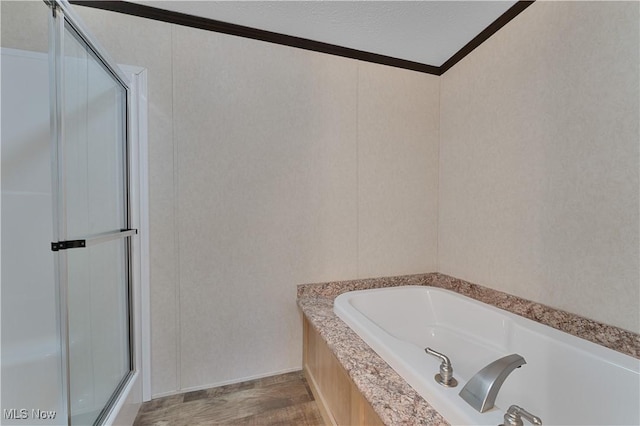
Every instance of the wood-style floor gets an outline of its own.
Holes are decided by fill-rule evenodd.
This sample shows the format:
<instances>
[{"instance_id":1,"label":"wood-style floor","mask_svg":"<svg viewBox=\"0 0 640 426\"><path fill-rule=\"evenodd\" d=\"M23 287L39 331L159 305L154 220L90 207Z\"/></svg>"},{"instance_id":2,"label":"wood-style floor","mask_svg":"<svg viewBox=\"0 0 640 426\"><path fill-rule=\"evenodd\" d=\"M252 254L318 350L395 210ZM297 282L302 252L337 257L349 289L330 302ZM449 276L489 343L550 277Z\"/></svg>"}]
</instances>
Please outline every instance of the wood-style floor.
<instances>
[{"instance_id":1,"label":"wood-style floor","mask_svg":"<svg viewBox=\"0 0 640 426\"><path fill-rule=\"evenodd\" d=\"M302 372L294 372L235 384L160 398L144 403L136 418L134 426L238 425L323 425L322 418L312 394Z\"/></svg>"}]
</instances>

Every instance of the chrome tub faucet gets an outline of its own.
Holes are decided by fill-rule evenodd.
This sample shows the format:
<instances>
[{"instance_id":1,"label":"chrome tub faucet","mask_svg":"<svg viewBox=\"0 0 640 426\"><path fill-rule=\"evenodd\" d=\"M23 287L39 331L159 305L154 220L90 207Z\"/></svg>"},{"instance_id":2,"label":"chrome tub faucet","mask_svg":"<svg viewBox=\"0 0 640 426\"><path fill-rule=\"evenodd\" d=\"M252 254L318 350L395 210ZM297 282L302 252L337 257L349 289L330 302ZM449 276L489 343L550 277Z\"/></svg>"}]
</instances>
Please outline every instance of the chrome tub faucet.
<instances>
[{"instance_id":1,"label":"chrome tub faucet","mask_svg":"<svg viewBox=\"0 0 640 426\"><path fill-rule=\"evenodd\" d=\"M542 422L540 418L534 415L522 408L516 405L511 405L507 411L504 416L504 423L498 426L525 426L521 418L524 418L534 425L541 426Z\"/></svg>"},{"instance_id":2,"label":"chrome tub faucet","mask_svg":"<svg viewBox=\"0 0 640 426\"><path fill-rule=\"evenodd\" d=\"M428 347L425 348L425 352L438 358L441 360L440 373L435 375L434 379L438 383L443 386L448 387L456 387L458 383L456 379L453 376L453 368L449 359L447 356Z\"/></svg>"},{"instance_id":3,"label":"chrome tub faucet","mask_svg":"<svg viewBox=\"0 0 640 426\"><path fill-rule=\"evenodd\" d=\"M495 361L489 364L477 373L468 381L458 395L479 412L483 413L494 407L495 400L500 389L505 380L513 370L520 367L526 363L525 359L521 356L517 354L511 354Z\"/></svg>"}]
</instances>

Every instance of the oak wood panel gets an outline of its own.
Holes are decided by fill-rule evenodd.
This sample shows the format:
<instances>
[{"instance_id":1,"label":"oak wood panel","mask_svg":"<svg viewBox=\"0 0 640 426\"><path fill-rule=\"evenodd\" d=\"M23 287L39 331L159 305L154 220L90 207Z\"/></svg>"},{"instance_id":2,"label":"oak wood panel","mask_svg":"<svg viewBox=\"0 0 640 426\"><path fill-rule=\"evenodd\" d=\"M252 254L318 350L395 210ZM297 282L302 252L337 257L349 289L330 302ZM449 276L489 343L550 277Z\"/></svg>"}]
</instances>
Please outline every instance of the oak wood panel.
<instances>
[{"instance_id":1,"label":"oak wood panel","mask_svg":"<svg viewBox=\"0 0 640 426\"><path fill-rule=\"evenodd\" d=\"M309 322L306 317L303 317L303 368L309 384L326 424L337 425L383 425L382 421L359 391L326 343Z\"/></svg>"}]
</instances>

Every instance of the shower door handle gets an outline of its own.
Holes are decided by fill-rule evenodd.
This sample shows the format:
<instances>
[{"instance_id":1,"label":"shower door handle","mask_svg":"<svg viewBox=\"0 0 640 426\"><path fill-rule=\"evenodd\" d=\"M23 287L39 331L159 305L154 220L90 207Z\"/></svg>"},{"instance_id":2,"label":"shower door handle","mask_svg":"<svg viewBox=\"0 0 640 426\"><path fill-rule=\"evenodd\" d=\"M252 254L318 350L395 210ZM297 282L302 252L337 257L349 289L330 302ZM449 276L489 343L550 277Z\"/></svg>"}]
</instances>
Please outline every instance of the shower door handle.
<instances>
[{"instance_id":1,"label":"shower door handle","mask_svg":"<svg viewBox=\"0 0 640 426\"><path fill-rule=\"evenodd\" d=\"M51 243L51 249L53 252L75 248L82 248L108 241L128 237L137 234L137 229L125 229L123 230L99 234L79 240L73 240L54 242Z\"/></svg>"}]
</instances>

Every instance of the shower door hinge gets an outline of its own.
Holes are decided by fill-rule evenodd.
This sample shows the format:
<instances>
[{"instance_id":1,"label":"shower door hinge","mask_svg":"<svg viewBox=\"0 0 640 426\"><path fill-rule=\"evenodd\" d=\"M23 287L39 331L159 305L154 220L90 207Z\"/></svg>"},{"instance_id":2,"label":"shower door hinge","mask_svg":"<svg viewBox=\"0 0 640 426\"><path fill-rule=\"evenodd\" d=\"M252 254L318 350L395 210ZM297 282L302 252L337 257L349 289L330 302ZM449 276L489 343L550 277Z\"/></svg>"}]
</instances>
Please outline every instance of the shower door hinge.
<instances>
[{"instance_id":1,"label":"shower door hinge","mask_svg":"<svg viewBox=\"0 0 640 426\"><path fill-rule=\"evenodd\" d=\"M51 245L51 250L55 252L56 251L69 249L74 248L82 248L86 247L86 240L72 240L68 241L52 242Z\"/></svg>"}]
</instances>

